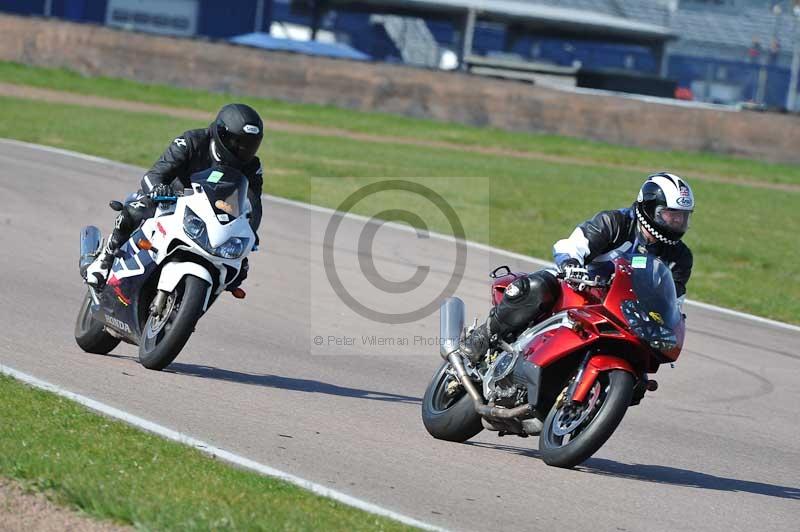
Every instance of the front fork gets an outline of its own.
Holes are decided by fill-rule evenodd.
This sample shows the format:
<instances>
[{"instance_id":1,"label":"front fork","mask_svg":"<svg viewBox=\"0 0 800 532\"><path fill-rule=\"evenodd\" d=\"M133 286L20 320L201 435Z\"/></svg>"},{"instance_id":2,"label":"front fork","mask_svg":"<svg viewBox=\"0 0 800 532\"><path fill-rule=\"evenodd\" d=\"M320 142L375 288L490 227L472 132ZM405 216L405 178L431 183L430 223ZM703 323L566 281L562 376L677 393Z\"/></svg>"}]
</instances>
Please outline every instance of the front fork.
<instances>
[{"instance_id":1,"label":"front fork","mask_svg":"<svg viewBox=\"0 0 800 532\"><path fill-rule=\"evenodd\" d=\"M162 290L158 290L156 295L154 298L150 308L150 311L153 316L160 319L164 310L165 305L168 299L169 292Z\"/></svg>"}]
</instances>

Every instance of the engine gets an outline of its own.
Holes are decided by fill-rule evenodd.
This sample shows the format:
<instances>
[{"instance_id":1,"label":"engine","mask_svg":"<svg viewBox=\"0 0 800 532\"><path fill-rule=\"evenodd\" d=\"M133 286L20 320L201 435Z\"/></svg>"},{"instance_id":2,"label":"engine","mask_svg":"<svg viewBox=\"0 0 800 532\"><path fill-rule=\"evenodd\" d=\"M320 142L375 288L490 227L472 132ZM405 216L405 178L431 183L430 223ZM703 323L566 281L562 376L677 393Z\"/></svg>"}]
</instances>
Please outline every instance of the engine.
<instances>
[{"instance_id":1,"label":"engine","mask_svg":"<svg viewBox=\"0 0 800 532\"><path fill-rule=\"evenodd\" d=\"M512 407L522 403L526 399L527 389L524 383L515 383L514 378L514 369L520 354L515 352L502 351L490 354L487 358L488 367L483 377L483 394L488 402L501 406Z\"/></svg>"}]
</instances>

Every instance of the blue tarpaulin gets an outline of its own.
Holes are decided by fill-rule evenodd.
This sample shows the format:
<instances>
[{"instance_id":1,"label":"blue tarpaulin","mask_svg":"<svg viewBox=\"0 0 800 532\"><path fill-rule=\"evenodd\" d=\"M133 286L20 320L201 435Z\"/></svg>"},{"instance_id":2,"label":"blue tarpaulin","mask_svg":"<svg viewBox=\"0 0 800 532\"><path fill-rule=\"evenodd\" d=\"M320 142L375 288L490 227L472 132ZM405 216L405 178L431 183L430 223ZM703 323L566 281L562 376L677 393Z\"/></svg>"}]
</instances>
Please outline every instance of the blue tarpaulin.
<instances>
[{"instance_id":1,"label":"blue tarpaulin","mask_svg":"<svg viewBox=\"0 0 800 532\"><path fill-rule=\"evenodd\" d=\"M371 60L369 56L347 45L339 43L326 43L314 41L301 41L282 38L277 38L265 33L250 33L233 37L229 41L238 44L271 50L290 51L305 54L359 60Z\"/></svg>"}]
</instances>

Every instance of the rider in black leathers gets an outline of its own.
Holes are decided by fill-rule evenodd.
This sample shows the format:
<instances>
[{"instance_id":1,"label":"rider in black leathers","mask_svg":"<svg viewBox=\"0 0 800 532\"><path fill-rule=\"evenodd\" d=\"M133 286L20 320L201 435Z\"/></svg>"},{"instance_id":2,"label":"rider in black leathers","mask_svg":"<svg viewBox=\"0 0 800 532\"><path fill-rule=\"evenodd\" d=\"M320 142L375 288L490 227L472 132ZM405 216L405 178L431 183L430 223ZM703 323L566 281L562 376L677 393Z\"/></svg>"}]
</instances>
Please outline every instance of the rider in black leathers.
<instances>
[{"instance_id":1,"label":"rider in black leathers","mask_svg":"<svg viewBox=\"0 0 800 532\"><path fill-rule=\"evenodd\" d=\"M636 201L630 208L600 212L591 219L579 225L568 238L557 241L552 249L558 270L564 272L586 268L592 273L602 274L610 258L608 254L615 251L625 252L631 250L656 255L671 269L679 302L683 302L693 263L692 253L681 239L687 229L690 216L694 209L694 197L689 185L681 178L673 174L659 173L650 176L642 186ZM498 340L509 340L528 326L546 317L552 310L560 294L560 284L552 270L542 270L514 280L507 288L500 303L491 309L486 321L473 330L463 343L461 351L476 362Z\"/></svg>"},{"instance_id":2,"label":"rider in black leathers","mask_svg":"<svg viewBox=\"0 0 800 532\"><path fill-rule=\"evenodd\" d=\"M136 197L125 204L116 219L114 228L103 250L87 270L87 282L99 288L105 285L115 253L141 223L155 214L155 204L152 197L173 195L173 184L177 180L183 188L190 186L189 177L195 173L217 165L224 165L239 169L248 180L248 195L252 208L250 223L254 233L258 229L262 215L261 195L263 183L261 162L255 155L263 137L263 123L257 112L249 106L242 104L228 104L220 110L215 120L207 128L187 131L173 140L158 160L141 180L141 188ZM245 257L239 276L226 289L231 290L239 286L247 276L249 265Z\"/></svg>"}]
</instances>

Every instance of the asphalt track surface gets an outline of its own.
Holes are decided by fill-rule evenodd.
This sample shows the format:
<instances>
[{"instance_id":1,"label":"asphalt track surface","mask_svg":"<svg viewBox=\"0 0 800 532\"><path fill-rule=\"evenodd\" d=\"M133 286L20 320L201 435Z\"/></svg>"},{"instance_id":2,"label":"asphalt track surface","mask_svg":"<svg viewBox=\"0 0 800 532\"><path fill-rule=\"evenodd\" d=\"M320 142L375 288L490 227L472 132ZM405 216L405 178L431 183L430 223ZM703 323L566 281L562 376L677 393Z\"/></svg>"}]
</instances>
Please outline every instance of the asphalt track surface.
<instances>
[{"instance_id":1,"label":"asphalt track surface","mask_svg":"<svg viewBox=\"0 0 800 532\"><path fill-rule=\"evenodd\" d=\"M548 467L538 459L536 438L498 437L486 430L466 445L432 440L420 421L420 399L439 361L436 346L414 345L414 337L437 337L437 314L407 324L389 325L357 315L333 291L323 270L323 233L331 214L268 200L262 226L263 250L253 257L246 301L223 297L199 323L197 331L175 363L162 373L145 370L136 361L136 347L121 344L109 357L84 354L73 342L73 323L83 291L76 269L79 227L92 223L108 231L114 215L105 204L134 188L142 171L122 165L90 161L0 142L0 265L2 269L0 363L271 466L436 525L459 530L573 530L676 531L786 530L796 532L800 515L800 332L694 307L687 309L689 329L685 350L675 369L663 368L655 375L662 386L629 412L608 444L580 468L569 471ZM379 275L396 281L408 278L419 264L431 266L423 285L408 295L387 294L365 280L363 255L354 253L365 223L357 219L343 219L332 250L342 284L358 301L386 312L406 312L422 305L452 277L454 244L384 227L376 230L371 255ZM537 267L471 247L457 294L465 300L469 314L483 314L488 307L488 266L506 263L521 271ZM387 338L388 346L370 345L370 337ZM406 337L411 345L397 345Z\"/></svg>"}]
</instances>

